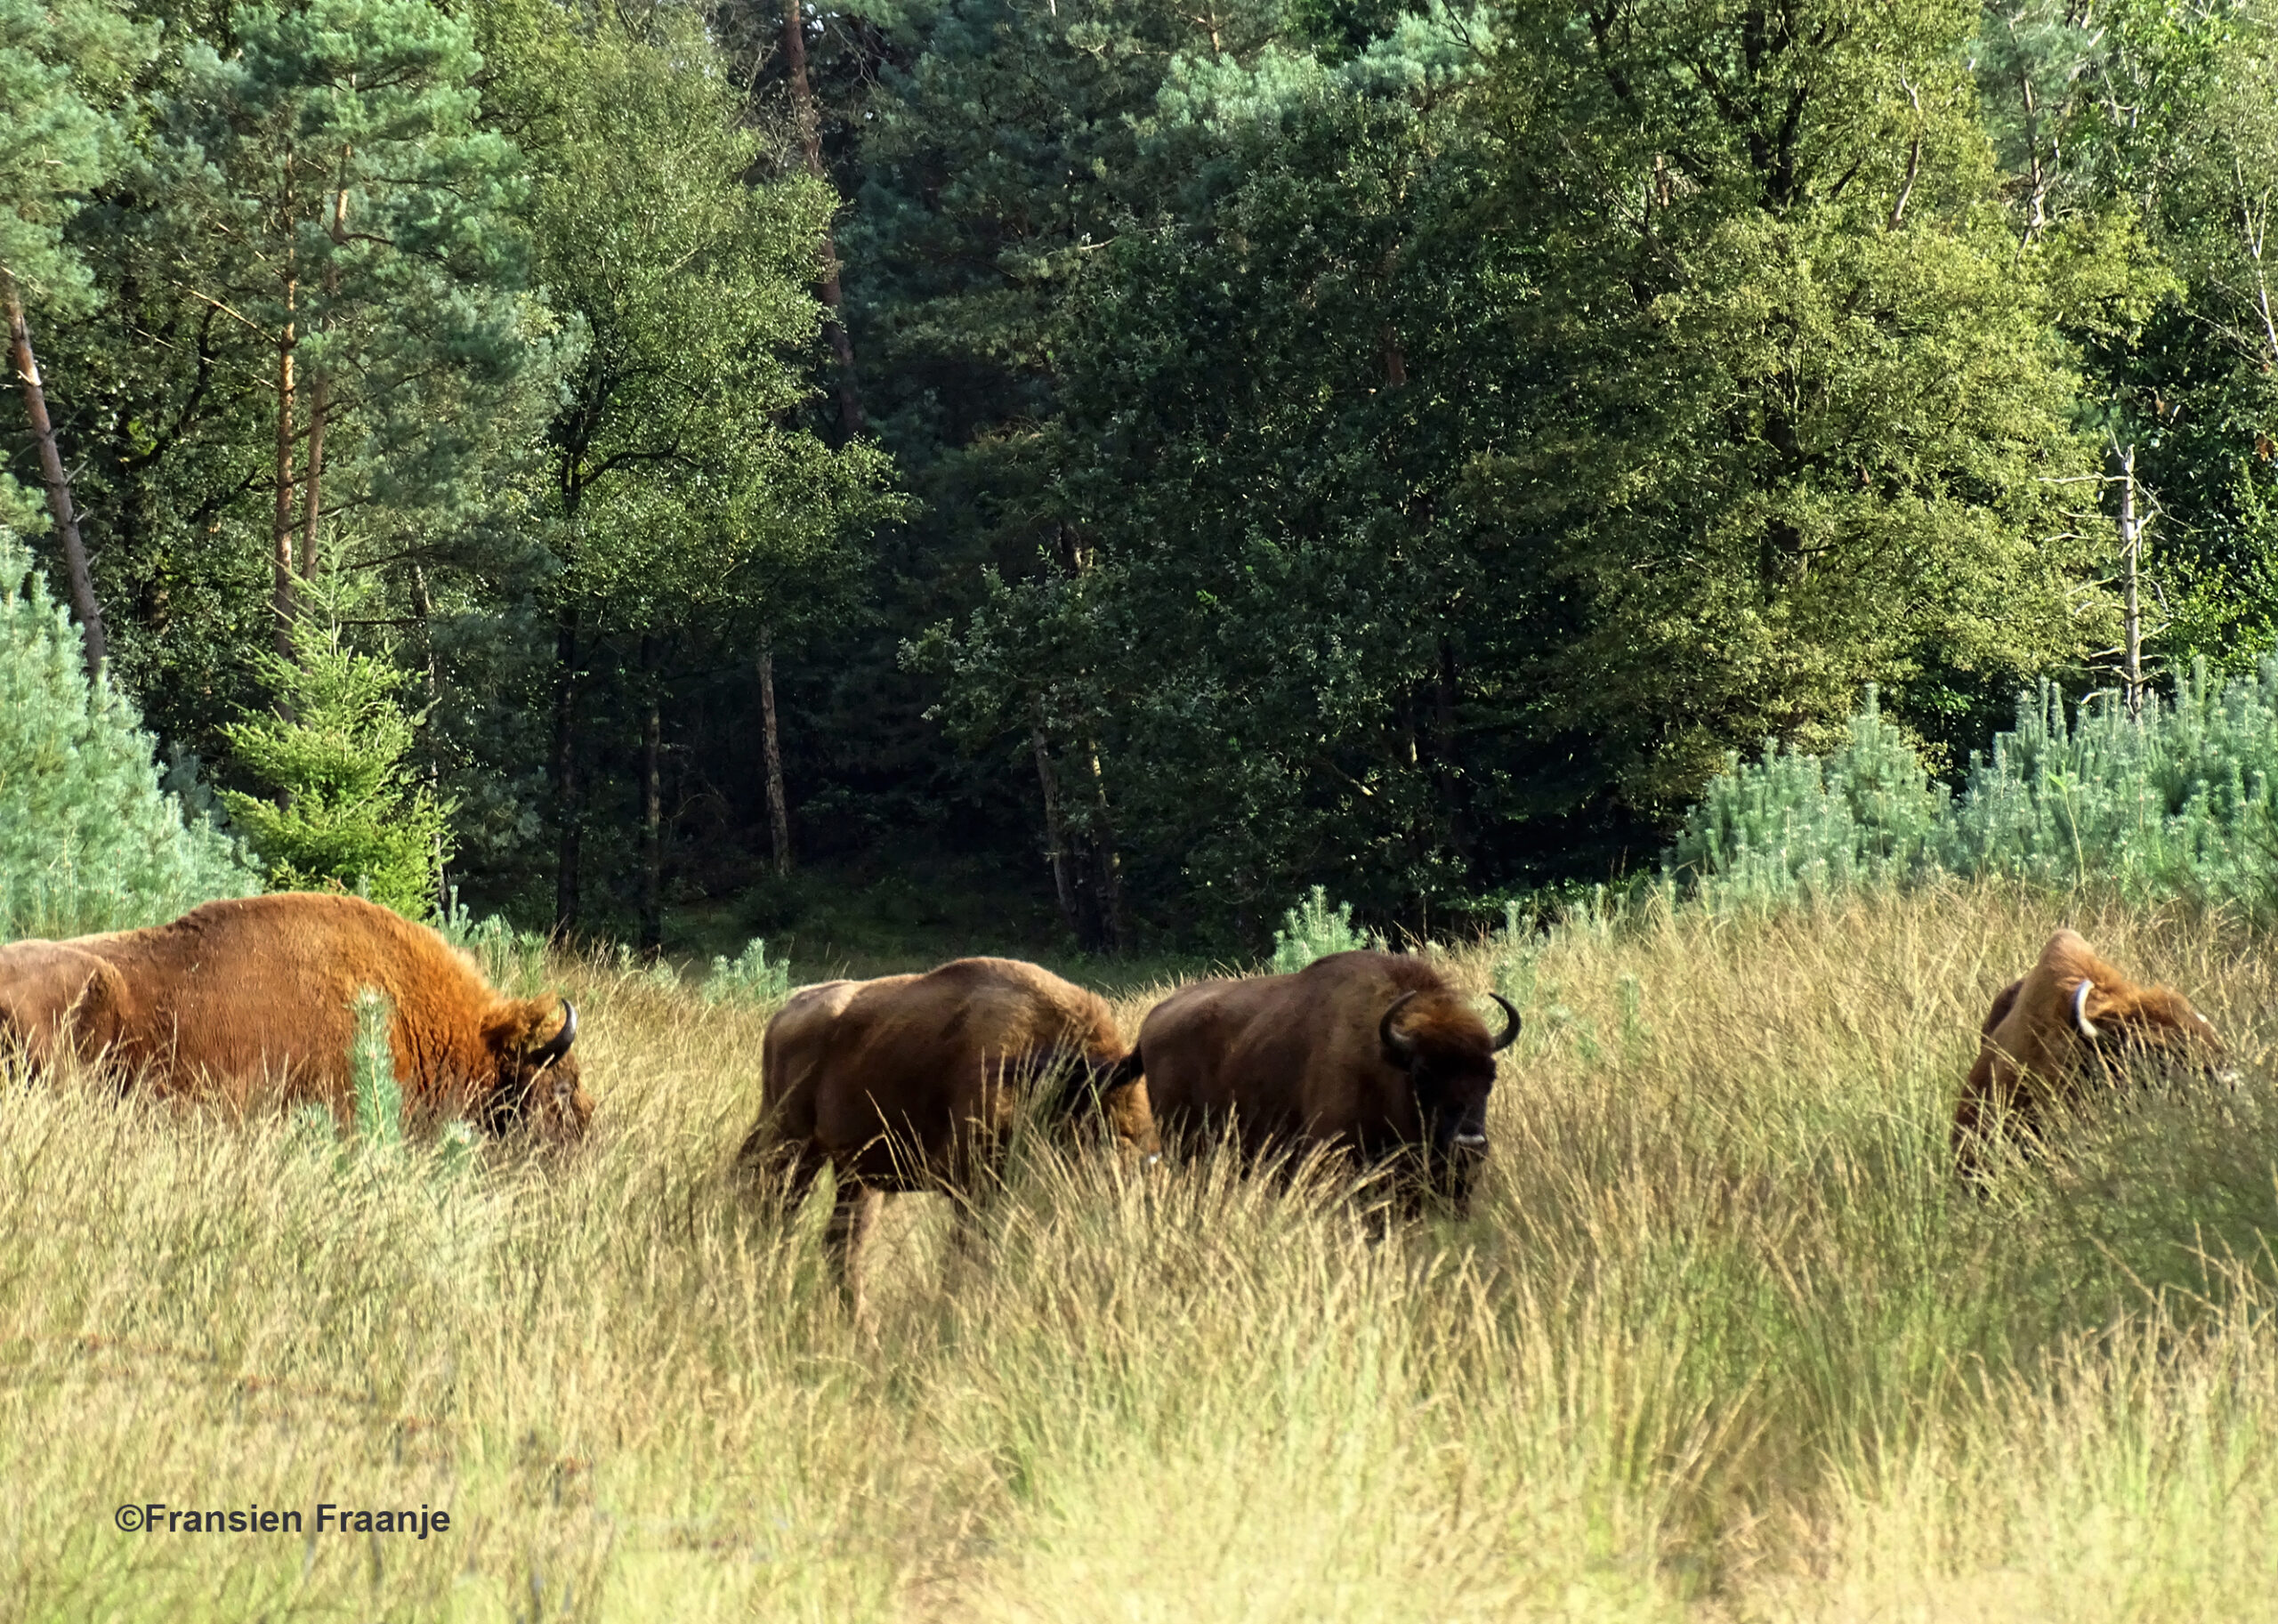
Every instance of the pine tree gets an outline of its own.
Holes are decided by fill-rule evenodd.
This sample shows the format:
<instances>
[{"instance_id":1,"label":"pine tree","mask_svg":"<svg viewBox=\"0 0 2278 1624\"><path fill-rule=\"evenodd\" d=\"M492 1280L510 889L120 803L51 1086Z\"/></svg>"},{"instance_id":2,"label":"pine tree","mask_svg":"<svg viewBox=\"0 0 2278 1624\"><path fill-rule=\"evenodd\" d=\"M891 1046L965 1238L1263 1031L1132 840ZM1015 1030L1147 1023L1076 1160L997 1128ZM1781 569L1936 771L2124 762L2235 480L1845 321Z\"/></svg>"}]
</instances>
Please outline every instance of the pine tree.
<instances>
[{"instance_id":1,"label":"pine tree","mask_svg":"<svg viewBox=\"0 0 2278 1624\"><path fill-rule=\"evenodd\" d=\"M133 705L107 683L91 684L83 667L79 640L12 530L0 527L0 939L30 936L61 937L163 922L208 899L246 894L258 887L228 841L205 824L186 825L177 799L160 790L150 737L141 731Z\"/></svg>"},{"instance_id":2,"label":"pine tree","mask_svg":"<svg viewBox=\"0 0 2278 1624\"><path fill-rule=\"evenodd\" d=\"M413 918L428 918L436 911L440 864L448 858L450 807L417 781L409 756L417 720L405 712L400 699L415 678L383 658L362 654L344 645L338 627L304 618L294 623L291 654L263 656L263 674L279 694L278 710L254 715L226 731L241 768L279 794L275 801L239 792L224 792L222 799L278 888L353 890Z\"/></svg>"}]
</instances>

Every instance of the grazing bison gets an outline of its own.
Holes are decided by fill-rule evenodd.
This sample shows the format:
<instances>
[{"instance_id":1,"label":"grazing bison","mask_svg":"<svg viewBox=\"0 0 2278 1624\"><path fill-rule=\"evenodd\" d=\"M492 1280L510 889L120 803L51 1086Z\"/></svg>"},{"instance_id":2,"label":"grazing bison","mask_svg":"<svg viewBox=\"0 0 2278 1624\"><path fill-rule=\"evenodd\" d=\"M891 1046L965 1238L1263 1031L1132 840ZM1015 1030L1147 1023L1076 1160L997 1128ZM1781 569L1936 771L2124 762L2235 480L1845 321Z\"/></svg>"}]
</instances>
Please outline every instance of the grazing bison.
<instances>
[{"instance_id":1,"label":"grazing bison","mask_svg":"<svg viewBox=\"0 0 2278 1624\"><path fill-rule=\"evenodd\" d=\"M1499 995L1505 1029L1496 1037L1439 971L1419 957L1372 951L1351 951L1325 956L1296 974L1193 983L1154 1007L1143 1024L1138 1045L1158 1120L1167 1132L1191 1136L1232 1127L1246 1156L1318 1144L1344 1149L1370 1164L1423 1158L1426 1171L1462 1202L1486 1143L1485 1114L1498 1053L1518 1036L1521 1017Z\"/></svg>"},{"instance_id":2,"label":"grazing bison","mask_svg":"<svg viewBox=\"0 0 2278 1624\"><path fill-rule=\"evenodd\" d=\"M408 1115L417 1123L465 1117L494 1132L523 1127L549 1141L572 1141L584 1134L592 1107L579 1083L575 1011L562 998L510 998L489 988L472 960L432 931L363 900L337 894L286 893L208 903L163 926L61 941L20 941L0 948L0 1038L12 1041L37 1071L69 1054L128 1080L140 1076L162 1095L222 1101L241 1110L264 1100L322 1102L345 1121L352 1111L350 1052L359 990L376 988L394 1006L390 1038Z\"/></svg>"},{"instance_id":3,"label":"grazing bison","mask_svg":"<svg viewBox=\"0 0 2278 1624\"><path fill-rule=\"evenodd\" d=\"M885 1192L942 1190L959 1200L961 1245L971 1245L973 1221L1022 1095L1040 1080L1066 1079L1052 1103L1054 1121L1072 1127L1086 1118L1103 1120L1111 1135L1134 1152L1152 1156L1156 1143L1145 1084L1103 999L1033 965L998 957L957 959L924 974L828 982L798 990L771 1022L763 1037L762 1109L735 1161L741 1176L778 1176L784 1212L793 1211L826 1164L835 1170L837 1195L828 1233L842 1281L859 1319L863 1310L859 1254Z\"/></svg>"},{"instance_id":4,"label":"grazing bison","mask_svg":"<svg viewBox=\"0 0 2278 1624\"><path fill-rule=\"evenodd\" d=\"M1981 1050L1958 1101L1951 1141L1959 1170L1973 1180L1982 1176L1993 1135L2006 1123L2027 1148L2038 1143L2052 1105L2077 1103L2088 1083L2123 1081L2130 1072L2178 1064L2211 1075L2222 1059L2224 1048L2210 1025L2181 995L2164 986L2140 987L2097 956L2083 938L2068 929L2051 936L2032 970L1997 995L1982 1026Z\"/></svg>"}]
</instances>

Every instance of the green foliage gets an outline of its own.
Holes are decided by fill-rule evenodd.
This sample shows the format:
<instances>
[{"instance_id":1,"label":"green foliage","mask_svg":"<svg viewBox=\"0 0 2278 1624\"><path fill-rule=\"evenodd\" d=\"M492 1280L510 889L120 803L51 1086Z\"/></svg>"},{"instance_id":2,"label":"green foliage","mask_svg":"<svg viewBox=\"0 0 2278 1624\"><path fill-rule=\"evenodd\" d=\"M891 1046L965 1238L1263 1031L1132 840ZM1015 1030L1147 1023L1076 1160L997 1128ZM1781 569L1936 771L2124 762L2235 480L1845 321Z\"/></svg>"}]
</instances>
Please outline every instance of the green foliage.
<instances>
[{"instance_id":1,"label":"green foliage","mask_svg":"<svg viewBox=\"0 0 2278 1624\"><path fill-rule=\"evenodd\" d=\"M1765 905L1797 896L1830 898L1856 885L1998 876L2058 888L2103 884L2145 900L2179 894L2267 918L2278 906L2278 661L2266 661L2256 675L2221 682L2199 667L2164 704L2151 695L2139 723L2109 694L2086 700L2069 722L2062 695L2048 684L2019 702L2015 726L1973 760L1959 796L1929 780L1905 740L1871 707L1854 719L1851 741L1826 757L1770 749L1757 763L1733 763L1710 786L1668 856L1669 866L1713 907Z\"/></svg>"},{"instance_id":2,"label":"green foliage","mask_svg":"<svg viewBox=\"0 0 2278 1624\"><path fill-rule=\"evenodd\" d=\"M1382 949L1382 938L1355 930L1351 924L1352 904L1344 901L1332 909L1327 901L1325 886L1314 885L1305 901L1284 912L1282 927L1276 931L1269 966L1270 974L1291 974L1331 953L1369 948Z\"/></svg>"},{"instance_id":3,"label":"green foliage","mask_svg":"<svg viewBox=\"0 0 2278 1624\"><path fill-rule=\"evenodd\" d=\"M407 759L415 740L416 721L400 703L412 678L384 658L359 653L343 643L339 628L304 619L294 627L295 659L263 655L259 667L278 694L278 710L252 715L224 731L244 770L278 798L224 791L223 800L278 889L331 888L355 891L413 918L426 919L436 912L440 865L448 858L449 804L438 803Z\"/></svg>"},{"instance_id":4,"label":"green foliage","mask_svg":"<svg viewBox=\"0 0 2278 1624\"><path fill-rule=\"evenodd\" d=\"M733 960L719 956L713 959L711 972L700 987L700 997L708 1004L733 1003L759 1009L781 1001L790 990L790 969L788 960L768 961L764 939L753 939Z\"/></svg>"},{"instance_id":5,"label":"green foliage","mask_svg":"<svg viewBox=\"0 0 2278 1624\"><path fill-rule=\"evenodd\" d=\"M376 989L360 989L354 1002L355 1021L350 1054L356 1135L368 1149L393 1149L400 1147L403 1138L401 1089L389 1034L394 1013L390 999Z\"/></svg>"},{"instance_id":6,"label":"green foliage","mask_svg":"<svg viewBox=\"0 0 2278 1624\"><path fill-rule=\"evenodd\" d=\"M438 927L449 942L473 954L490 984L516 996L532 996L547 983L548 939L540 933L518 929L501 915L489 914L477 920L459 901L457 886L454 885Z\"/></svg>"},{"instance_id":7,"label":"green foliage","mask_svg":"<svg viewBox=\"0 0 2278 1624\"><path fill-rule=\"evenodd\" d=\"M186 825L177 798L160 790L150 738L140 730L133 706L108 683L91 691L77 633L12 533L0 528L0 940L26 936L61 937L161 923L208 899L247 894L258 887L230 843L201 821Z\"/></svg>"},{"instance_id":8,"label":"green foliage","mask_svg":"<svg viewBox=\"0 0 2278 1624\"><path fill-rule=\"evenodd\" d=\"M1841 893L1854 886L1910 878L1921 863L1933 828L1948 809L1949 796L1929 777L1912 742L1881 714L1872 687L1840 747L1824 756L1767 743L1760 760L1745 764L1731 754L1723 772L1710 781L1667 857L1672 869L1697 877L1699 887L1722 906Z\"/></svg>"},{"instance_id":9,"label":"green foliage","mask_svg":"<svg viewBox=\"0 0 2278 1624\"><path fill-rule=\"evenodd\" d=\"M78 300L87 294L88 270L63 241L62 228L87 192L107 177L121 158L124 131L115 108L123 75L148 54L150 40L129 24L117 0L0 0L0 268L39 298Z\"/></svg>"}]
</instances>

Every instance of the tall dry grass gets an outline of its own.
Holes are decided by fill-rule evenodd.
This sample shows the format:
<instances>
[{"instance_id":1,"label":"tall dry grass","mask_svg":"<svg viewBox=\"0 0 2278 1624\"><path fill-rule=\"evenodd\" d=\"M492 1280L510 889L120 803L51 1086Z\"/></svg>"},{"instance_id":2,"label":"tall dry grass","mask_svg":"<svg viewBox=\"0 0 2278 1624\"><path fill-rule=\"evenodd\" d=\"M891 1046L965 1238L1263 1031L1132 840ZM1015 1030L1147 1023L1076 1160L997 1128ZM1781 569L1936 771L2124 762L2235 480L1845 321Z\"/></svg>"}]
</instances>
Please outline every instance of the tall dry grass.
<instances>
[{"instance_id":1,"label":"tall dry grass","mask_svg":"<svg viewBox=\"0 0 2278 1624\"><path fill-rule=\"evenodd\" d=\"M952 1273L939 1202L894 1201L872 1257L875 1337L849 1325L822 1263L819 1205L786 1234L737 1205L719 1176L755 1103L761 1019L595 966L567 969L598 1110L594 1142L568 1162L358 1155L279 1119L234 1124L58 1086L7 1087L0 1110L0 1610L25 1618L917 1619L973 1620L2263 1618L2278 1591L2278 1283L2262 1237L2278 1229L2278 1128L2268 1104L2274 977L2255 942L2204 920L1975 890L1749 921L1667 916L1450 957L1458 975L1516 997L1529 1016L1495 1095L1495 1169L1468 1220L1436 1216L1377 1241L1331 1172L1281 1187L1213 1161L1145 1175L1024 1146L979 1268ZM1943 1124L1987 1001L2065 921L2126 966L2185 988L2234 1042L2248 1082L2238 1095L2161 1097L2074 1123L2068 1153L1969 1198L1947 1178ZM114 1507L156 1500L181 1507L442 1507L454 1526L432 1537L122 1534Z\"/></svg>"}]
</instances>

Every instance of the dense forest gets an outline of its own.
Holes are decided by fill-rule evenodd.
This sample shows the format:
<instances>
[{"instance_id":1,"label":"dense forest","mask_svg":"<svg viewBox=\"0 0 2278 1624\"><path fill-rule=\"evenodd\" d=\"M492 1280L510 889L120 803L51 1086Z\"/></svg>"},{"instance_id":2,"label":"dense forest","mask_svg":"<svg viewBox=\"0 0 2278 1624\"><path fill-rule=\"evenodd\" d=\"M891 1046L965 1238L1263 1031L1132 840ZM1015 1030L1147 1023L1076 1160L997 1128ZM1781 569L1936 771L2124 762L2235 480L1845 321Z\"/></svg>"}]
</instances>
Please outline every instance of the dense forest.
<instances>
[{"instance_id":1,"label":"dense forest","mask_svg":"<svg viewBox=\"0 0 2278 1624\"><path fill-rule=\"evenodd\" d=\"M2278 642L2278 338L2267 230L2278 186L2278 35L2259 6L1940 0L1519 0L1468 7L1345 0L858 0L846 6L667 0L0 0L0 254L12 336L0 524L23 534L109 682L138 705L185 803L244 836L272 882L348 885L420 912L448 889L532 925L659 945L675 916L724 906L778 925L825 893L954 870L1085 947L1256 945L1290 900L1321 882L1379 926L1438 930L1531 888L1649 868L1729 751L1831 746L1872 683L1885 720L1951 779L2037 682L2127 693L2194 661L2243 671Z\"/></svg>"}]
</instances>

